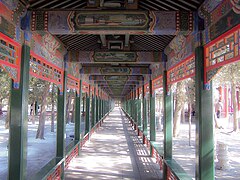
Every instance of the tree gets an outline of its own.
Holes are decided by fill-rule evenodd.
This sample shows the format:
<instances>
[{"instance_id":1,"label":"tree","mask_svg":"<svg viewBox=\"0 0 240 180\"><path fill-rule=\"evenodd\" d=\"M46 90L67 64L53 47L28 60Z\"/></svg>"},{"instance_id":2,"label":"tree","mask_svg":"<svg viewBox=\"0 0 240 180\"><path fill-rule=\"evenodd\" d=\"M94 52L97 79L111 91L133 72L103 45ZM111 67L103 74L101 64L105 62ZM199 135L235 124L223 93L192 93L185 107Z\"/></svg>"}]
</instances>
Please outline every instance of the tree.
<instances>
[{"instance_id":1,"label":"tree","mask_svg":"<svg viewBox=\"0 0 240 180\"><path fill-rule=\"evenodd\" d=\"M36 138L43 139L44 139L44 133L46 114L46 107L49 100L49 93L50 83L46 81L32 77L31 78L29 84L29 102L34 103L35 101L39 102L40 106L39 124L38 127L36 135Z\"/></svg>"},{"instance_id":2,"label":"tree","mask_svg":"<svg viewBox=\"0 0 240 180\"><path fill-rule=\"evenodd\" d=\"M0 70L0 83L1 81L0 85L1 83L0 94L0 111L1 115L2 113L3 100L8 100L9 96L10 88L10 80L11 80L9 76L6 72L1 69Z\"/></svg>"},{"instance_id":3,"label":"tree","mask_svg":"<svg viewBox=\"0 0 240 180\"><path fill-rule=\"evenodd\" d=\"M188 113L189 117L188 115L189 129L189 147L191 144L191 130L192 116L192 112L195 112L195 79L193 78L189 78L185 80L186 82L186 92L188 92L184 95L186 95L186 101L188 104Z\"/></svg>"},{"instance_id":4,"label":"tree","mask_svg":"<svg viewBox=\"0 0 240 180\"><path fill-rule=\"evenodd\" d=\"M10 106L9 108L10 104L9 104L10 102L10 98L9 100L10 94L10 85L11 79L9 75L2 69L0 69L0 83L1 81L0 86L0 115L4 114L3 113L2 109L3 107L3 102L6 101L7 101L8 106L7 107L7 114L5 122L5 128L7 129L9 128L10 110Z\"/></svg>"},{"instance_id":5,"label":"tree","mask_svg":"<svg viewBox=\"0 0 240 180\"><path fill-rule=\"evenodd\" d=\"M176 137L179 135L181 119L181 114L182 110L184 107L185 103L189 103L192 107L192 104L194 104L195 98L195 89L194 80L190 78L183 80L174 84L171 88L174 94L175 100L174 118L173 123L173 136ZM190 126L189 130L190 132L190 128L191 128Z\"/></svg>"},{"instance_id":6,"label":"tree","mask_svg":"<svg viewBox=\"0 0 240 180\"><path fill-rule=\"evenodd\" d=\"M52 107L51 114L51 132L54 132L54 126L55 112L55 107L54 109L55 105L56 101L55 102L56 96L56 92L58 91L55 90L55 86L56 87L54 83L52 83L51 91L52 89L51 98L51 103Z\"/></svg>"},{"instance_id":7,"label":"tree","mask_svg":"<svg viewBox=\"0 0 240 180\"><path fill-rule=\"evenodd\" d=\"M184 81L179 81L181 82L177 82L175 87L175 89L173 85L172 89L173 88L176 90L172 90L176 92L174 92L175 106L174 112L173 129L173 136L176 137L179 135L179 132L181 120L181 113L183 106L184 108L185 99L186 101L185 94L185 88Z\"/></svg>"},{"instance_id":8,"label":"tree","mask_svg":"<svg viewBox=\"0 0 240 180\"><path fill-rule=\"evenodd\" d=\"M218 73L215 76L213 80L214 84L214 86L229 86L231 89L231 95L233 106L233 131L238 131L239 129L238 124L238 120L237 116L238 112L237 93L237 87L239 87L240 83L240 62L235 63L231 64L222 67Z\"/></svg>"},{"instance_id":9,"label":"tree","mask_svg":"<svg viewBox=\"0 0 240 180\"><path fill-rule=\"evenodd\" d=\"M68 94L67 97L67 101L66 108L67 112L66 117L66 122L68 125L70 121L73 122L73 115L74 105L74 101L73 96L74 98L74 93L71 89L67 94ZM71 113L71 117L70 115Z\"/></svg>"},{"instance_id":10,"label":"tree","mask_svg":"<svg viewBox=\"0 0 240 180\"><path fill-rule=\"evenodd\" d=\"M47 101L47 97L49 94L49 90L50 84L49 82L45 82L43 86L44 86L42 90L43 90L42 96L41 97L42 103L41 101L41 106L39 119L39 123L36 136L36 139L45 139L44 136L45 123L46 117L46 111Z\"/></svg>"}]
</instances>

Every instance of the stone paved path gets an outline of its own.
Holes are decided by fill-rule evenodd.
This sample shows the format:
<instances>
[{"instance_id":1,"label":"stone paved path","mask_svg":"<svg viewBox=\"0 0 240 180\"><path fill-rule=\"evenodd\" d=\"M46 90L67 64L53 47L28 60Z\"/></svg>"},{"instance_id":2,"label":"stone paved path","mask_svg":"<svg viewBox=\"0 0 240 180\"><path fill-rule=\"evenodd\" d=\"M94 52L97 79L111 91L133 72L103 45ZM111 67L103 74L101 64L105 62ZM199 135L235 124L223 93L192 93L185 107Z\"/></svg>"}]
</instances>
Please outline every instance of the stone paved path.
<instances>
[{"instance_id":1,"label":"stone paved path","mask_svg":"<svg viewBox=\"0 0 240 180\"><path fill-rule=\"evenodd\" d=\"M122 179L129 180L154 180L161 179L162 175L159 169L159 167L150 156L147 150L129 124L128 120L124 114L119 108L115 108L105 120L103 125L98 132L94 133L89 143L84 147L80 156L76 158L70 163L69 168L65 172L65 179L68 180L80 179L83 180L87 179L102 180L118 180Z\"/></svg>"}]
</instances>

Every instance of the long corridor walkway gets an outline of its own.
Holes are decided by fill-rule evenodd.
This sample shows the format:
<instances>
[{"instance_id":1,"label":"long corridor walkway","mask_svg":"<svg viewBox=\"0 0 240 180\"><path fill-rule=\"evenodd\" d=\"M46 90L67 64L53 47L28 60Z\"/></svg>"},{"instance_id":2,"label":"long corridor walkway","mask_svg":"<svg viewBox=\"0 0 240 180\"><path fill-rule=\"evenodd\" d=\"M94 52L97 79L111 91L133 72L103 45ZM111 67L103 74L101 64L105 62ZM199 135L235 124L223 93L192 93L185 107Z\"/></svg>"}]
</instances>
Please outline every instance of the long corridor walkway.
<instances>
[{"instance_id":1,"label":"long corridor walkway","mask_svg":"<svg viewBox=\"0 0 240 180\"><path fill-rule=\"evenodd\" d=\"M162 175L159 169L159 167L154 161L149 154L147 150L130 125L127 118L120 108L115 108L104 121L103 125L97 132L92 135L90 143L89 141L82 150L81 155L72 160L68 168L65 172L65 179L68 180L80 179L83 180L87 179L102 180L118 180L122 179L129 180L154 180L161 179Z\"/></svg>"}]
</instances>

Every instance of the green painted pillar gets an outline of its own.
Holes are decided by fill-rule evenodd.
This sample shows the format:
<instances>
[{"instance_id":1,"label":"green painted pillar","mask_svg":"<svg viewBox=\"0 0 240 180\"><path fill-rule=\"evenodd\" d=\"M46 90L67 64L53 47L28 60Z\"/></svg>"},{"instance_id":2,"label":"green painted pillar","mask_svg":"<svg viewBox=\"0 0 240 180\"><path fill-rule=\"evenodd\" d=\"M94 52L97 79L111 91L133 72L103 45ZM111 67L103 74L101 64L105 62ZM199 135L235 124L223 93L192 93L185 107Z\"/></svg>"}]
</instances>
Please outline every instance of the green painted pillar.
<instances>
[{"instance_id":1,"label":"green painted pillar","mask_svg":"<svg viewBox=\"0 0 240 180\"><path fill-rule=\"evenodd\" d=\"M104 99L102 103L103 105L103 110L102 108L103 116L104 118L105 114L105 101Z\"/></svg>"},{"instance_id":2,"label":"green painted pillar","mask_svg":"<svg viewBox=\"0 0 240 180\"><path fill-rule=\"evenodd\" d=\"M164 107L164 159L172 159L172 137L173 119L173 96L171 92L168 92L167 79L167 72L166 69L163 73L163 89ZM167 179L167 168L164 164L163 177L163 179Z\"/></svg>"},{"instance_id":3,"label":"green painted pillar","mask_svg":"<svg viewBox=\"0 0 240 180\"><path fill-rule=\"evenodd\" d=\"M15 88L12 81L10 100L10 111L9 134L9 141L8 156L9 160L8 165L9 166L8 171L8 180L15 180L17 179L22 180L26 179L27 150L27 134L28 112L28 100L29 78L29 69L30 51L30 47L26 45L22 45L21 64L21 68L20 81L19 88Z\"/></svg>"},{"instance_id":4,"label":"green painted pillar","mask_svg":"<svg viewBox=\"0 0 240 180\"><path fill-rule=\"evenodd\" d=\"M197 47L195 50L196 66L195 68L196 76L195 81L196 79L195 85L196 91L196 156L198 163L196 163L196 176L195 174L197 180L213 180L215 172L214 165L214 151L213 120L213 114L212 91L212 87L210 83L210 90L204 89L204 54L203 47Z\"/></svg>"},{"instance_id":5,"label":"green painted pillar","mask_svg":"<svg viewBox=\"0 0 240 180\"><path fill-rule=\"evenodd\" d=\"M133 89L133 96L131 102L131 116L134 122L135 120L135 94Z\"/></svg>"},{"instance_id":6,"label":"green painted pillar","mask_svg":"<svg viewBox=\"0 0 240 180\"><path fill-rule=\"evenodd\" d=\"M94 87L94 92L92 96L92 104L91 108L92 108L91 112L92 114L91 127L95 127L94 126L96 123L96 87Z\"/></svg>"},{"instance_id":7,"label":"green painted pillar","mask_svg":"<svg viewBox=\"0 0 240 180\"><path fill-rule=\"evenodd\" d=\"M130 102L130 117L133 118L133 97L131 97Z\"/></svg>"},{"instance_id":8,"label":"green painted pillar","mask_svg":"<svg viewBox=\"0 0 240 180\"><path fill-rule=\"evenodd\" d=\"M138 92L137 107L137 124L139 127L140 129L142 125L141 118L142 120L141 116L141 112L142 114L141 109L141 105L140 92L138 88Z\"/></svg>"},{"instance_id":9,"label":"green painted pillar","mask_svg":"<svg viewBox=\"0 0 240 180\"><path fill-rule=\"evenodd\" d=\"M138 117L137 119L138 111L138 107L137 94L135 89L134 93L135 91L134 95L135 93L134 100L134 121L137 126L137 121Z\"/></svg>"},{"instance_id":10,"label":"green painted pillar","mask_svg":"<svg viewBox=\"0 0 240 180\"><path fill-rule=\"evenodd\" d=\"M104 99L103 101L103 116L105 116L106 108L106 103Z\"/></svg>"},{"instance_id":11,"label":"green painted pillar","mask_svg":"<svg viewBox=\"0 0 240 180\"><path fill-rule=\"evenodd\" d=\"M109 99L108 102L108 114L110 111L111 101Z\"/></svg>"},{"instance_id":12,"label":"green painted pillar","mask_svg":"<svg viewBox=\"0 0 240 180\"><path fill-rule=\"evenodd\" d=\"M127 97L124 101L124 106L126 113L127 111Z\"/></svg>"},{"instance_id":13,"label":"green painted pillar","mask_svg":"<svg viewBox=\"0 0 240 180\"><path fill-rule=\"evenodd\" d=\"M100 90L99 90L98 103L98 121L102 120L101 119L101 103Z\"/></svg>"},{"instance_id":14,"label":"green painted pillar","mask_svg":"<svg viewBox=\"0 0 240 180\"><path fill-rule=\"evenodd\" d=\"M100 118L99 117L99 97L98 95L96 98L96 122L98 122ZM99 93L97 94L99 95Z\"/></svg>"},{"instance_id":15,"label":"green painted pillar","mask_svg":"<svg viewBox=\"0 0 240 180\"><path fill-rule=\"evenodd\" d=\"M106 115L107 111L107 102L108 101L104 100L104 117Z\"/></svg>"},{"instance_id":16,"label":"green painted pillar","mask_svg":"<svg viewBox=\"0 0 240 180\"><path fill-rule=\"evenodd\" d=\"M145 96L145 92L144 85L142 87L143 91L142 89L143 101L143 103L142 101L143 105L143 131L145 136L147 136L148 133L147 128L147 101Z\"/></svg>"},{"instance_id":17,"label":"green painted pillar","mask_svg":"<svg viewBox=\"0 0 240 180\"><path fill-rule=\"evenodd\" d=\"M123 103L125 112L127 109L127 102L126 104L127 100L126 99Z\"/></svg>"},{"instance_id":18,"label":"green painted pillar","mask_svg":"<svg viewBox=\"0 0 240 180\"><path fill-rule=\"evenodd\" d=\"M89 94L86 94L86 114L85 129L85 135L90 132L90 96L89 98L90 91Z\"/></svg>"},{"instance_id":19,"label":"green painted pillar","mask_svg":"<svg viewBox=\"0 0 240 180\"><path fill-rule=\"evenodd\" d=\"M99 92L99 120L103 119L102 118L102 103L101 90Z\"/></svg>"},{"instance_id":20,"label":"green painted pillar","mask_svg":"<svg viewBox=\"0 0 240 180\"><path fill-rule=\"evenodd\" d=\"M57 106L57 138L56 147L57 145L56 152L56 157L61 157L61 158L65 157L65 133L66 127L65 129L66 123L66 89L67 77L67 73L68 72L64 71L63 88L63 92L60 92L60 89L58 89Z\"/></svg>"},{"instance_id":21,"label":"green painted pillar","mask_svg":"<svg viewBox=\"0 0 240 180\"><path fill-rule=\"evenodd\" d=\"M128 111L127 112L130 117L130 111L131 113L130 108L131 108L130 103L131 99L129 99L127 103L128 103Z\"/></svg>"},{"instance_id":22,"label":"green painted pillar","mask_svg":"<svg viewBox=\"0 0 240 180\"><path fill-rule=\"evenodd\" d=\"M100 118L99 119L101 120L103 116L102 109L102 98L100 96Z\"/></svg>"},{"instance_id":23,"label":"green painted pillar","mask_svg":"<svg viewBox=\"0 0 240 180\"><path fill-rule=\"evenodd\" d=\"M105 114L109 113L108 112L108 101L107 99L105 104L106 104Z\"/></svg>"},{"instance_id":24,"label":"green painted pillar","mask_svg":"<svg viewBox=\"0 0 240 180\"><path fill-rule=\"evenodd\" d=\"M150 97L150 141L155 141L156 139L156 131L155 124L156 126L155 122L156 124L155 113L155 93L153 91L152 80L149 81Z\"/></svg>"},{"instance_id":25,"label":"green painted pillar","mask_svg":"<svg viewBox=\"0 0 240 180\"><path fill-rule=\"evenodd\" d=\"M129 99L129 115L131 118L131 99Z\"/></svg>"},{"instance_id":26,"label":"green painted pillar","mask_svg":"<svg viewBox=\"0 0 240 180\"><path fill-rule=\"evenodd\" d=\"M82 96L82 80L80 80L80 88L78 93L76 93L75 109L75 136L74 134L75 141L80 141L80 139L81 131L80 133L81 127L81 112Z\"/></svg>"}]
</instances>

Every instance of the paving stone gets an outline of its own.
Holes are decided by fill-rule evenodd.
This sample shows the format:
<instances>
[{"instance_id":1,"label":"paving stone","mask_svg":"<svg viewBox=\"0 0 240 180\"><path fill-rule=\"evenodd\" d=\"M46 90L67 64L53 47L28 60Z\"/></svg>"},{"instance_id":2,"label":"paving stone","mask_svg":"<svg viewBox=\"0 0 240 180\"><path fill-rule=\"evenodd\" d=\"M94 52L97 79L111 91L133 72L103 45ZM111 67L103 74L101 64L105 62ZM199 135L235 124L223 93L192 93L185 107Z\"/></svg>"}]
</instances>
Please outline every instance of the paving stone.
<instances>
[{"instance_id":1,"label":"paving stone","mask_svg":"<svg viewBox=\"0 0 240 180\"><path fill-rule=\"evenodd\" d=\"M80 156L75 158L69 165L69 168L65 172L65 179L68 180L79 179L83 180L85 179L110 180L114 179L135 180L158 180L162 178L161 172L157 166L158 166L155 162L150 156L145 146L141 142L136 133L129 124L128 120L124 114L119 108L115 108L110 114L105 121L103 125L98 132L94 133L91 139L91 142L87 143L85 147L83 148Z\"/></svg>"}]
</instances>

